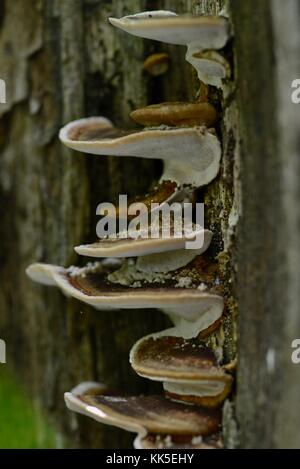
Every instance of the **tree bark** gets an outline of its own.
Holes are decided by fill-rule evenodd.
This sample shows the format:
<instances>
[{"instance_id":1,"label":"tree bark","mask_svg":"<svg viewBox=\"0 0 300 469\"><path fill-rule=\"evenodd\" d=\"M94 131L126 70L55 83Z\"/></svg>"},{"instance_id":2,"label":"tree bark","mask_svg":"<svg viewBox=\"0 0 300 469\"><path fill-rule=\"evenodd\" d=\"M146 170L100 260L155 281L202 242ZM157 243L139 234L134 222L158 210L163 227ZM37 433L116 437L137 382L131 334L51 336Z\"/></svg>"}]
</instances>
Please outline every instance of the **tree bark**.
<instances>
[{"instance_id":1,"label":"tree bark","mask_svg":"<svg viewBox=\"0 0 300 469\"><path fill-rule=\"evenodd\" d=\"M240 427L241 446L245 448L300 448L300 412L298 403L300 375L291 359L292 350L291 346L292 340L300 337L299 296L300 254L299 227L299 151L299 107L291 102L291 82L300 76L299 48L300 44L299 21L300 17L299 2L292 0L285 2L263 0L255 3L255 15L251 0L231 1L235 33L237 77L241 140L241 179L243 200L238 239L239 299L239 363L237 405L237 415Z\"/></svg>"}]
</instances>

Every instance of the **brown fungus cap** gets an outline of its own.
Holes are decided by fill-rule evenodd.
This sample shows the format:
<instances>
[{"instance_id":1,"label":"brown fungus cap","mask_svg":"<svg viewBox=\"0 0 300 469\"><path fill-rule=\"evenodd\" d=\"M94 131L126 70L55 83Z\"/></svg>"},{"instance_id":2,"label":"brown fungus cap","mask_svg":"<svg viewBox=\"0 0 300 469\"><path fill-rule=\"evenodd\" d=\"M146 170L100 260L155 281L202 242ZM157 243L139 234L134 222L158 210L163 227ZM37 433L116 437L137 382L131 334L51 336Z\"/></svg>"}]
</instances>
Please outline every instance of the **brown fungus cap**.
<instances>
[{"instance_id":1,"label":"brown fungus cap","mask_svg":"<svg viewBox=\"0 0 300 469\"><path fill-rule=\"evenodd\" d=\"M130 361L133 368L139 375L150 379L163 382L167 396L177 401L183 401L205 406L210 407L218 406L227 396L231 389L232 377L224 372L223 368L219 366L214 352L202 342L195 339L186 340L176 335L178 331L174 328L160 333L150 335L139 340L132 348L130 354Z\"/></svg>"},{"instance_id":2,"label":"brown fungus cap","mask_svg":"<svg viewBox=\"0 0 300 469\"><path fill-rule=\"evenodd\" d=\"M151 54L144 62L143 66L144 70L148 72L150 75L155 76L159 76L166 73L168 71L170 63L170 57L168 53L154 53L156 54Z\"/></svg>"},{"instance_id":3,"label":"brown fungus cap","mask_svg":"<svg viewBox=\"0 0 300 469\"><path fill-rule=\"evenodd\" d=\"M218 116L216 110L211 104L207 103L172 102L163 102L165 103L151 105L134 111L130 114L131 118L139 124L146 126L158 126L162 125L173 126L200 126L204 125L207 127L211 127L216 123Z\"/></svg>"},{"instance_id":4,"label":"brown fungus cap","mask_svg":"<svg viewBox=\"0 0 300 469\"><path fill-rule=\"evenodd\" d=\"M164 180L158 184L146 194L142 196L136 196L133 198L128 200L128 203L125 208L125 213L119 205L116 209L116 216L118 219L126 217L130 220L136 216L136 214L128 214L127 211L128 206L138 204L144 204L149 214L151 211L151 205L154 204L170 203L172 201L179 199L179 200L184 199L187 195L188 199L193 197L192 192L178 187L177 183L173 181Z\"/></svg>"},{"instance_id":5,"label":"brown fungus cap","mask_svg":"<svg viewBox=\"0 0 300 469\"><path fill-rule=\"evenodd\" d=\"M160 395L154 396L123 396L89 395L88 390L83 394L78 394L76 387L73 391L65 394L65 400L66 404L69 409L80 413L90 417L102 423L112 425L130 431L138 433L142 438L149 433L155 433L181 435L191 436L195 435L208 436L218 432L220 428L221 420L221 413L217 410L210 410L173 402Z\"/></svg>"},{"instance_id":6,"label":"brown fungus cap","mask_svg":"<svg viewBox=\"0 0 300 469\"><path fill-rule=\"evenodd\" d=\"M120 267L120 262L115 265L116 259L112 264L108 264L108 260L89 264L83 268L73 266L68 269L58 266L43 264L34 264L28 267L27 273L31 279L40 283L59 287L63 293L101 310L138 309L159 308L171 316L174 322L179 321L188 322L191 329L189 329L187 335L191 337L197 335L201 330L205 329L221 317L223 309L223 298L213 286L203 291L196 288L186 288L180 284L176 285L177 280L174 275L154 274L147 277L145 273L140 274L139 280L130 280L130 270L128 273L129 283L122 284L118 281L110 281L111 276L115 276ZM126 281L123 272L120 276L121 282ZM179 324L184 335L183 326Z\"/></svg>"},{"instance_id":7,"label":"brown fungus cap","mask_svg":"<svg viewBox=\"0 0 300 469\"><path fill-rule=\"evenodd\" d=\"M182 393L180 388L172 392L168 391L167 389L169 385L164 382L165 396L170 399L177 402L183 402L187 403L201 406L207 408L215 408L220 407L231 392L231 382L225 384L223 391L218 394L210 396L204 396L195 395L194 389L190 389L190 395L188 392ZM202 386L200 385L198 388Z\"/></svg>"}]
</instances>

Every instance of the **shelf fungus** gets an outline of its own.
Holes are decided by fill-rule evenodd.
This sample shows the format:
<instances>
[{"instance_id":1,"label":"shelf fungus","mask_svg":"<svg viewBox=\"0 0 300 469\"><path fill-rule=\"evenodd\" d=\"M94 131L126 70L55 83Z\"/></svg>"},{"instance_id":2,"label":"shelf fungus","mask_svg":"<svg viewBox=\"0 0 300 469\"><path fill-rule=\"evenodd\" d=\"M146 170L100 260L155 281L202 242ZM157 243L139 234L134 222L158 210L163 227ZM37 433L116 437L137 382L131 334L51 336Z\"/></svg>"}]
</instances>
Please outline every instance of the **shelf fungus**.
<instances>
[{"instance_id":1,"label":"shelf fungus","mask_svg":"<svg viewBox=\"0 0 300 469\"><path fill-rule=\"evenodd\" d=\"M99 385L99 394L95 394L95 388L93 383L92 393L89 392L89 385L83 383L69 392L65 393L65 400L67 407L71 410L90 417L99 422L121 428L138 434L138 439L140 442L148 435L159 435L181 437L187 440L197 437L199 442L200 439L209 437L218 433L220 429L221 419L221 412L217 409L207 409L200 407L187 405L180 403L174 402L160 395L142 396L130 396L106 395L104 386Z\"/></svg>"},{"instance_id":2,"label":"shelf fungus","mask_svg":"<svg viewBox=\"0 0 300 469\"><path fill-rule=\"evenodd\" d=\"M139 259L126 261L111 260L107 259L101 262L90 263L85 267L71 267L67 269L59 266L38 263L28 266L27 273L32 280L45 285L59 287L65 295L73 297L100 310L155 308L161 309L170 316L182 336L188 338L198 335L200 331L206 329L214 323L222 316L223 308L223 299L219 285L219 280L215 276L211 266L208 272L201 271L194 275L194 279L187 277L188 266L168 273L160 273L150 269L147 273L147 266L138 268ZM196 268L191 268L191 272L196 272ZM190 263L197 262L198 257Z\"/></svg>"},{"instance_id":3,"label":"shelf fungus","mask_svg":"<svg viewBox=\"0 0 300 469\"><path fill-rule=\"evenodd\" d=\"M197 72L200 80L207 84L220 87L222 86L222 80L227 76L228 65L225 59L219 54L211 54L209 61L197 56L204 52L210 53L216 50L222 49L226 44L230 36L228 20L224 17L220 16L183 16L167 11L150 11L124 17L119 19L115 18L109 18L111 24L124 31L135 36L171 44L187 46L186 60L193 65ZM210 62L216 62L215 66Z\"/></svg>"},{"instance_id":4,"label":"shelf fungus","mask_svg":"<svg viewBox=\"0 0 300 469\"><path fill-rule=\"evenodd\" d=\"M114 235L103 238L91 244L76 246L75 251L79 254L84 256L101 258L106 257L119 257L121 258L143 256L144 261L148 260L148 264L152 260L165 269L166 264L179 262L178 268L189 262L199 255L206 251L210 244L212 237L212 232L201 227L196 226L191 230L176 232L172 223L169 232L164 234L161 226L157 226L157 236L152 236L155 231L155 221L150 226L143 230L126 229ZM193 249L185 249L188 243L194 244ZM155 256L156 253L160 257L150 257L151 255Z\"/></svg>"},{"instance_id":5,"label":"shelf fungus","mask_svg":"<svg viewBox=\"0 0 300 469\"><path fill-rule=\"evenodd\" d=\"M166 102L158 104L150 105L136 110L131 113L130 116L136 123L146 126L158 126L162 125L171 126L205 126L209 128L217 122L218 116L217 112L211 104L207 103L172 102Z\"/></svg>"},{"instance_id":6,"label":"shelf fungus","mask_svg":"<svg viewBox=\"0 0 300 469\"><path fill-rule=\"evenodd\" d=\"M205 185L211 182L218 174L221 156L221 146L219 140L214 131L203 126L187 127L171 127L163 126L133 131L123 131L116 128L108 119L101 117L91 117L71 122L61 129L59 137L64 144L72 149L96 155L128 156L155 159L163 159L164 165L163 181L175 181L180 186L184 185L198 187Z\"/></svg>"},{"instance_id":7,"label":"shelf fungus","mask_svg":"<svg viewBox=\"0 0 300 469\"><path fill-rule=\"evenodd\" d=\"M188 200L191 198L190 189L180 189L177 182L165 180L160 183L156 184L148 193L142 196L136 196L128 201L128 204L123 205L119 203L119 205L116 209L115 218L120 219L125 218L131 220L136 216L136 209L141 212L141 203L148 214L153 211L153 204L158 205L165 203L170 203L176 201L182 202L186 199ZM128 206L132 207L132 211L128 210Z\"/></svg>"},{"instance_id":8,"label":"shelf fungus","mask_svg":"<svg viewBox=\"0 0 300 469\"><path fill-rule=\"evenodd\" d=\"M198 77L203 83L220 88L223 86L224 80L230 78L231 71L230 66L227 60L219 53L215 51L211 50L200 51L194 51L191 47L187 54L186 58L189 63L191 63L198 72Z\"/></svg>"},{"instance_id":9,"label":"shelf fungus","mask_svg":"<svg viewBox=\"0 0 300 469\"><path fill-rule=\"evenodd\" d=\"M156 53L152 54L144 61L143 68L146 71L151 75L156 77L164 74L168 71L170 63L170 57L168 53Z\"/></svg>"},{"instance_id":10,"label":"shelf fungus","mask_svg":"<svg viewBox=\"0 0 300 469\"><path fill-rule=\"evenodd\" d=\"M216 407L221 405L231 390L232 379L231 375L225 372L223 367L219 365L216 355L204 342L197 339L186 340L178 336L178 331L174 328L158 333L149 335L139 340L132 348L130 354L130 362L136 373L143 377L153 380L162 382L167 397L177 401L182 401L192 403L206 407Z\"/></svg>"}]
</instances>

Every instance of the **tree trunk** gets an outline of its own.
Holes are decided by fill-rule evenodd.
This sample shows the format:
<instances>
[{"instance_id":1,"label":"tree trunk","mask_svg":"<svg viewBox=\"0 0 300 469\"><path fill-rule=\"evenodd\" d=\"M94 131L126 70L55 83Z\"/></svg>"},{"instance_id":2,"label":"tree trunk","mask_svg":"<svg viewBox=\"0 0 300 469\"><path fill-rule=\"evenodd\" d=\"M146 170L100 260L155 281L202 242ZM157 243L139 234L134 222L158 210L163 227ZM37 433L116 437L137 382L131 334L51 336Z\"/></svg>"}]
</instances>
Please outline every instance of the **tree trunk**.
<instances>
[{"instance_id":1,"label":"tree trunk","mask_svg":"<svg viewBox=\"0 0 300 469\"><path fill-rule=\"evenodd\" d=\"M247 448L300 448L300 420L299 397L300 373L291 359L293 339L300 337L300 318L299 313L300 299L299 278L300 274L299 201L299 148L299 107L291 101L291 85L293 80L300 77L299 49L300 45L299 21L300 17L299 1L289 0L283 3L278 0L256 2L254 16L252 0L232 0L232 8L236 39L237 80L239 92L242 170L241 175L243 206L238 239L240 337L239 344L239 361L237 413L241 432L241 446Z\"/></svg>"}]
</instances>

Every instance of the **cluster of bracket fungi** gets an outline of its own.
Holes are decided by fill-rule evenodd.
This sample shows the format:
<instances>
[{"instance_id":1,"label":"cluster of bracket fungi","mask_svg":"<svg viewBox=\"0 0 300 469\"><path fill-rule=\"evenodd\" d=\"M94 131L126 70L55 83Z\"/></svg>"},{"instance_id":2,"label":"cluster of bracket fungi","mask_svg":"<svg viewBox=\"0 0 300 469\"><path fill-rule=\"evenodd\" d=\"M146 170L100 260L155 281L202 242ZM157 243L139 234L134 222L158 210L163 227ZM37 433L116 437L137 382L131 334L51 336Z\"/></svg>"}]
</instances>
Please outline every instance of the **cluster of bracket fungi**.
<instances>
[{"instance_id":1,"label":"cluster of bracket fungi","mask_svg":"<svg viewBox=\"0 0 300 469\"><path fill-rule=\"evenodd\" d=\"M222 285L217 266L211 259L201 255L209 246L212 236L211 231L201 228L204 242L200 250L185 249L186 238L131 238L124 232L116 238L99 239L96 243L76 247L77 254L104 259L79 267L63 267L45 264L33 264L27 270L28 275L39 283L58 286L64 293L99 309L108 310L142 308L159 308L169 316L175 325L170 329L141 338L130 351L130 362L137 375L163 383L164 394L156 396L122 396L112 393L102 384L91 382L82 383L64 396L68 408L102 422L138 433L134 443L135 448L222 448L221 430L222 404L231 391L233 379L230 364L224 364L221 349L209 347L209 335L219 327L224 307ZM71 122L60 131L60 139L68 147L88 154L127 156L164 159L164 171L157 187L142 200L149 207L151 202L192 201L196 189L209 183L217 176L221 157L221 144L213 127L219 118L216 111L207 99L193 103L180 102L156 104L134 111L131 116L135 122L144 126L143 130L127 131L116 129L109 120L103 117L92 117ZM222 88L231 68L218 50L224 47L229 37L228 20L222 16L177 16L174 12L154 11L127 16L120 19L109 18L113 25L133 35L168 43L188 46L186 58L196 69L201 83Z\"/></svg>"}]
</instances>

